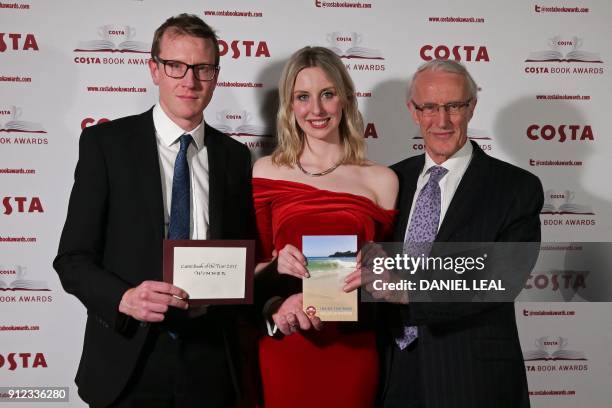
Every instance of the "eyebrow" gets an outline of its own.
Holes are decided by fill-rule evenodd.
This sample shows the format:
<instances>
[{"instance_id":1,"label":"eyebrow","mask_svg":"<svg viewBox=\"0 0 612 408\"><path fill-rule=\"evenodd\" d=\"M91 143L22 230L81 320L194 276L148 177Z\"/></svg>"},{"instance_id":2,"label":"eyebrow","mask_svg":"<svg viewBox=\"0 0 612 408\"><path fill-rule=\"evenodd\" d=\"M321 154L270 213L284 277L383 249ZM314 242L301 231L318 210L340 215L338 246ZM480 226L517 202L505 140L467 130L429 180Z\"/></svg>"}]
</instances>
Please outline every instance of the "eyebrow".
<instances>
[{"instance_id":1,"label":"eyebrow","mask_svg":"<svg viewBox=\"0 0 612 408\"><path fill-rule=\"evenodd\" d=\"M465 103L465 101L450 101L442 104L433 102L425 102L421 104L422 106L425 105L441 105L456 104Z\"/></svg>"},{"instance_id":2,"label":"eyebrow","mask_svg":"<svg viewBox=\"0 0 612 408\"><path fill-rule=\"evenodd\" d=\"M331 86L323 89L319 92L334 91L338 92L337 91L335 86ZM309 93L308 91L304 90L294 89L293 93Z\"/></svg>"}]
</instances>

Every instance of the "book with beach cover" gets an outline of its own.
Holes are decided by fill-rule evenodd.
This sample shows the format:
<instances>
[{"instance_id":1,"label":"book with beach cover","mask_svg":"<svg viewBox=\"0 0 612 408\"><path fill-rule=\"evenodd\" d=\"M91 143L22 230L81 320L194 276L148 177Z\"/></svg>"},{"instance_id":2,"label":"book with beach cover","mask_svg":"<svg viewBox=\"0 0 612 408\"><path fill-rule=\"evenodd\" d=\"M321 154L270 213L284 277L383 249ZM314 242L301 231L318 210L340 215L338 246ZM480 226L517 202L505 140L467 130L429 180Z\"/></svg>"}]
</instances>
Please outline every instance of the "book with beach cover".
<instances>
[{"instance_id":1,"label":"book with beach cover","mask_svg":"<svg viewBox=\"0 0 612 408\"><path fill-rule=\"evenodd\" d=\"M358 290L347 293L342 290L345 278L356 269L357 239L356 235L329 235L325 236L302 236L302 251L307 260L307 267L310 277L303 279L303 305L305 313L318 316L322 321L357 321L358 315Z\"/></svg>"}]
</instances>

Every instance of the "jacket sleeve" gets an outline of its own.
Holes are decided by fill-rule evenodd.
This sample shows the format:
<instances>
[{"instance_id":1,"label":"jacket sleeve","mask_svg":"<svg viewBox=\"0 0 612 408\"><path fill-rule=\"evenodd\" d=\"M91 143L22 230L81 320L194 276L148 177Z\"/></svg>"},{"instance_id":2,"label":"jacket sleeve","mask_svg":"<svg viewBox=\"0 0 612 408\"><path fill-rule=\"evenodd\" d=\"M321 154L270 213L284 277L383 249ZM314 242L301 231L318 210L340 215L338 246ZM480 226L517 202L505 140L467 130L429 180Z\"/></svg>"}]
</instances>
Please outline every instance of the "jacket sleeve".
<instances>
[{"instance_id":1,"label":"jacket sleeve","mask_svg":"<svg viewBox=\"0 0 612 408\"><path fill-rule=\"evenodd\" d=\"M87 309L89 315L93 314L106 326L122 331L127 323L127 316L118 311L118 306L122 296L130 286L116 275L101 266L104 254L110 189L106 161L96 131L87 127L82 133L79 144L79 157L75 172L74 183L70 197L67 217L61 236L58 253L53 263L65 290L79 299Z\"/></svg>"}]
</instances>

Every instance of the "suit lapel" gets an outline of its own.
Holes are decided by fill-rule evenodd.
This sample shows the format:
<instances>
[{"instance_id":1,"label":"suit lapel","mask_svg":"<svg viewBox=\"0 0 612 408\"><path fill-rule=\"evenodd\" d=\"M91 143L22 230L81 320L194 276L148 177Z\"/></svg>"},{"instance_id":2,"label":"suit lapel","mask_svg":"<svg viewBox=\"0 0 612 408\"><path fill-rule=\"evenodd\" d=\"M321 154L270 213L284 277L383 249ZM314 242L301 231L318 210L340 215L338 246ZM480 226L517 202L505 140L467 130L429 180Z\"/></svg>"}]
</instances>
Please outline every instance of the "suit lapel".
<instances>
[{"instance_id":1,"label":"suit lapel","mask_svg":"<svg viewBox=\"0 0 612 408\"><path fill-rule=\"evenodd\" d=\"M436 241L441 242L448 241L455 232L463 225L469 221L470 216L477 212L476 203L478 197L480 196L479 191L482 187L482 175L487 174L486 163L486 155L476 143L472 142L473 148L473 154L469 165L461 180L448 208L443 221L436 237Z\"/></svg>"},{"instance_id":2,"label":"suit lapel","mask_svg":"<svg viewBox=\"0 0 612 408\"><path fill-rule=\"evenodd\" d=\"M209 235L211 239L218 239L222 238L223 214L223 206L225 191L225 175L227 164L226 152L222 143L220 137L224 137L215 129L206 124L205 131L205 142L207 149L209 168L209 223L210 233Z\"/></svg>"},{"instance_id":3,"label":"suit lapel","mask_svg":"<svg viewBox=\"0 0 612 408\"><path fill-rule=\"evenodd\" d=\"M135 127L132 131L132 136L127 142L131 150L131 157L134 157L137 179L137 186L141 190L142 204L146 209L149 214L151 225L155 232L156 236L164 238L164 230L163 201L161 185L161 178L159 160L155 131L151 109L140 116L140 125Z\"/></svg>"},{"instance_id":4,"label":"suit lapel","mask_svg":"<svg viewBox=\"0 0 612 408\"><path fill-rule=\"evenodd\" d=\"M408 219L414 196L416 189L417 180L424 165L424 155L421 155L413 161L408 163L404 169L399 169L399 173L401 181L400 189L402 192L398 203L399 215L395 230L395 241L399 242L403 242L408 224Z\"/></svg>"}]
</instances>

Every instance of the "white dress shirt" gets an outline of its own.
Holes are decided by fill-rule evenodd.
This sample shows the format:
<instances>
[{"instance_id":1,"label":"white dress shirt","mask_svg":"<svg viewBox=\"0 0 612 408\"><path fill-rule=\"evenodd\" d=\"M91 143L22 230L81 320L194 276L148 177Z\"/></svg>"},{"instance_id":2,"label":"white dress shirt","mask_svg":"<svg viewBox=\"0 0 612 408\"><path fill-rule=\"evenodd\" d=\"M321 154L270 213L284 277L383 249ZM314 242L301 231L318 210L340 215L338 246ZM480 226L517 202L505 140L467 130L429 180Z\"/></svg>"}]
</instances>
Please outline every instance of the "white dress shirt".
<instances>
[{"instance_id":1,"label":"white dress shirt","mask_svg":"<svg viewBox=\"0 0 612 408\"><path fill-rule=\"evenodd\" d=\"M209 220L209 170L207 149L204 143L204 124L203 120L194 130L186 132L169 118L160 106L156 104L153 110L153 118L156 136L160 167L162 192L163 193L165 234L167 237L171 208L172 186L175 160L179 150L180 144L179 140L180 136L186 133L190 134L194 140L187 149L187 160L189 165L190 177L191 206L190 217L190 239L208 239Z\"/></svg>"},{"instance_id":2,"label":"white dress shirt","mask_svg":"<svg viewBox=\"0 0 612 408\"><path fill-rule=\"evenodd\" d=\"M458 151L440 165L449 171L440 179L439 184L441 192L441 209L438 227L438 230L442 224L445 215L461 180L472 158L473 148L469 139ZM408 233L408 229L418 196L429 180L430 174L427 172L430 167L437 165L426 151L425 156L425 164L418 178L416 189L413 199L409 217L409 222L406 231L405 240Z\"/></svg>"}]
</instances>

